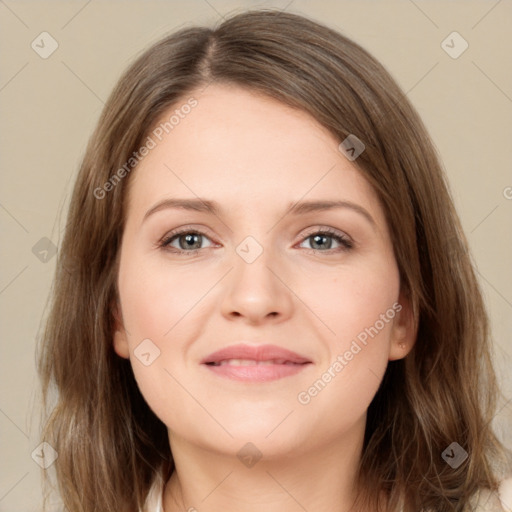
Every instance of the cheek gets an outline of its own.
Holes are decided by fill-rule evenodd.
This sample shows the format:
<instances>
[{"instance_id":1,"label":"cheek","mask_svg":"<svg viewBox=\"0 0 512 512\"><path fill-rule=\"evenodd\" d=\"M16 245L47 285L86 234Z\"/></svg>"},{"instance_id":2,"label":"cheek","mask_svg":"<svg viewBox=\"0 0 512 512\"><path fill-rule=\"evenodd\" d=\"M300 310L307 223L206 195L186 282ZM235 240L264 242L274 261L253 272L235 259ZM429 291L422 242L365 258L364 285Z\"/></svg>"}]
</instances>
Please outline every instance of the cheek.
<instances>
[{"instance_id":1,"label":"cheek","mask_svg":"<svg viewBox=\"0 0 512 512\"><path fill-rule=\"evenodd\" d=\"M190 398L178 383L184 380L182 375L178 375L177 367L186 374L189 369L185 357L189 341L198 338L201 322L194 321L194 317L200 309L199 301L213 285L213 276L191 271L179 271L145 256L126 250L125 260L121 259L119 274L119 290L130 352L130 359L136 381L141 392L148 404L158 417L168 425L175 424L176 420L171 411L190 409ZM172 378L174 374L178 382Z\"/></svg>"},{"instance_id":2,"label":"cheek","mask_svg":"<svg viewBox=\"0 0 512 512\"><path fill-rule=\"evenodd\" d=\"M339 267L323 273L317 272L301 273L296 285L299 290L298 295L303 298L309 309L321 320L325 327L326 340L330 340L331 348L342 349L345 344L378 322L377 329L387 335L390 333L391 322L386 321L382 324L381 317L393 306L399 295L399 275L394 259L375 258L375 261L367 261ZM392 310L384 320L389 320L388 316L395 317Z\"/></svg>"},{"instance_id":3,"label":"cheek","mask_svg":"<svg viewBox=\"0 0 512 512\"><path fill-rule=\"evenodd\" d=\"M397 301L399 294L399 275L394 260L390 259L359 267L355 265L345 269L337 269L336 278L316 280L315 293L308 296L317 314L329 328L329 332L324 338L329 354L328 360L319 367L316 376L297 396L297 401L304 408L307 415L322 418L326 409L330 411L330 424L334 434L340 426L363 415L377 391L387 366L394 319L400 308Z\"/></svg>"},{"instance_id":4,"label":"cheek","mask_svg":"<svg viewBox=\"0 0 512 512\"><path fill-rule=\"evenodd\" d=\"M134 258L125 265L120 267L119 285L122 302L123 315L130 333L131 344L136 343L139 338L154 338L156 343L160 343L165 339L172 337L172 330L191 310L208 288L209 284L196 273L191 272L175 271L150 260Z\"/></svg>"}]
</instances>

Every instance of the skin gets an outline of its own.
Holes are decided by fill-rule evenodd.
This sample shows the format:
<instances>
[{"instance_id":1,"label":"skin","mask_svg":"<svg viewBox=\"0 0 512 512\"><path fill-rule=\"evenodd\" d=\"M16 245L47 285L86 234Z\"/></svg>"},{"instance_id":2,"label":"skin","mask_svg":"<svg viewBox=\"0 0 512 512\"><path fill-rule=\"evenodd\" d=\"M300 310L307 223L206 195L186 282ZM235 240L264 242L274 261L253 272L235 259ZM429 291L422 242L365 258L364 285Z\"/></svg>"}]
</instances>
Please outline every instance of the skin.
<instances>
[{"instance_id":1,"label":"skin","mask_svg":"<svg viewBox=\"0 0 512 512\"><path fill-rule=\"evenodd\" d=\"M415 340L410 306L400 292L399 274L383 211L373 189L353 164L338 149L339 141L307 114L259 94L230 85L214 85L191 94L199 104L146 156L131 177L126 222L122 243L118 281L120 301L114 313L118 324L113 345L119 357L130 358L136 380L148 404L167 427L176 470L164 489L164 510L237 511L299 512L305 510L348 511L355 496L354 479L362 448L367 409L378 388L389 360L405 357ZM272 343L308 357L313 362L296 375L264 383L240 382L220 377L198 362L218 349L244 341L253 345ZM306 406L298 402L297 394L308 389L350 346L352 341L397 302L403 307ZM197 238L196 254L177 254L158 245L161 239L181 226L193 228L206 234ZM164 208L144 218L147 211L165 198L199 198L217 201L222 209L219 214ZM304 200L343 200L362 207L372 219L349 207L295 215L286 212L288 205ZM147 367L133 354L137 346L148 337L161 354ZM235 250L250 235L264 252L250 264ZM354 246L348 250L329 235L316 246L312 235L328 227L349 237ZM236 453L250 441L263 456L252 468L242 464ZM184 236L173 239L172 248L187 250Z\"/></svg>"}]
</instances>

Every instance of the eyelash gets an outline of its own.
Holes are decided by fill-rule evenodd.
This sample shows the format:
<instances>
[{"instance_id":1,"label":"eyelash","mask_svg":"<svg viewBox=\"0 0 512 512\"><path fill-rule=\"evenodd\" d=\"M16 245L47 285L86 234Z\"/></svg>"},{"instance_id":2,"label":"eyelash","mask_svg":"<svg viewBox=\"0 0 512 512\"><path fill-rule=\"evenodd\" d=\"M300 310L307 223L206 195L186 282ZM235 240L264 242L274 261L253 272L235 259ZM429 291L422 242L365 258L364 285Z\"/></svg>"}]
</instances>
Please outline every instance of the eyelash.
<instances>
[{"instance_id":1,"label":"eyelash","mask_svg":"<svg viewBox=\"0 0 512 512\"><path fill-rule=\"evenodd\" d=\"M341 247L324 251L316 249L305 249L306 251L316 253L325 253L329 254L342 252L351 250L353 247L353 241L346 235L330 228L322 228L312 232L302 238L301 243L315 235L323 235L334 238L339 243ZM179 249L170 246L170 243L176 239L178 239L180 235L191 234L203 236L209 239L209 237L204 233L194 229L184 228L180 230L172 232L165 236L158 244L159 247L172 253L190 256L197 254L201 249L185 250Z\"/></svg>"}]
</instances>

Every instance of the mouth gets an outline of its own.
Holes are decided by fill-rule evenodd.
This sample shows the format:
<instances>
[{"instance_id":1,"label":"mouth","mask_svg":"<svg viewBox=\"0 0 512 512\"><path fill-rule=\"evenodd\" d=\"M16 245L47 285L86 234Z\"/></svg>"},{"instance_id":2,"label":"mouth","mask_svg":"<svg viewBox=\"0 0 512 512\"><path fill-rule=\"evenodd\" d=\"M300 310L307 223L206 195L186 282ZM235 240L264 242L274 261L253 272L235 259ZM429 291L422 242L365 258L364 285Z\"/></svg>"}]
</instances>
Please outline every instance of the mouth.
<instances>
[{"instance_id":1,"label":"mouth","mask_svg":"<svg viewBox=\"0 0 512 512\"><path fill-rule=\"evenodd\" d=\"M211 366L222 366L226 365L239 366L259 366L282 365L286 365L309 364L307 363L297 363L283 359L267 360L240 359L239 359L228 359L220 361L204 363Z\"/></svg>"},{"instance_id":2,"label":"mouth","mask_svg":"<svg viewBox=\"0 0 512 512\"><path fill-rule=\"evenodd\" d=\"M202 360L201 364L218 376L241 381L264 382L278 379L298 374L307 367L313 364L310 360L298 354L276 346L270 345L251 346L247 345L237 345L223 349L212 354Z\"/></svg>"}]
</instances>

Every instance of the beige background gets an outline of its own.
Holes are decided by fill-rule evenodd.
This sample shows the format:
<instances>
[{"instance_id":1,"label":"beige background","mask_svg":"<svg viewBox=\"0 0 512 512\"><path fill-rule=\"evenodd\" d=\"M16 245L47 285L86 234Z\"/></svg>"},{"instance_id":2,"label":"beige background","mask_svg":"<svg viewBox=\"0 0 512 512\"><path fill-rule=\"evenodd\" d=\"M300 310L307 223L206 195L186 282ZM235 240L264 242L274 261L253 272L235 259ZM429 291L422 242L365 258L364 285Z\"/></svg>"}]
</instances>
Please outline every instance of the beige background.
<instances>
[{"instance_id":1,"label":"beige background","mask_svg":"<svg viewBox=\"0 0 512 512\"><path fill-rule=\"evenodd\" d=\"M496 356L506 397L512 397L512 377L510 373L512 350L512 214L512 69L510 65L512 8L511 1L315 1L272 1L262 2L215 0L114 2L104 0L55 2L0 0L0 102L1 114L0 155L1 161L0 221L2 232L0 288L1 328L1 360L0 430L1 438L0 512L36 511L40 502L40 469L30 456L40 442L33 408L37 400L37 382L34 366L35 339L51 283L56 258L43 263L31 250L43 236L59 246L70 189L89 136L110 91L123 69L138 53L170 31L194 24L213 24L228 13L265 5L307 15L342 31L374 54L391 72L425 120L444 163L462 221L467 233L491 316ZM42 31L50 33L60 46L48 59L42 59L30 46ZM512 403L505 400L495 422L503 438L512 447L511 419ZM455 60L440 45L451 32L458 31L470 47Z\"/></svg>"}]
</instances>

